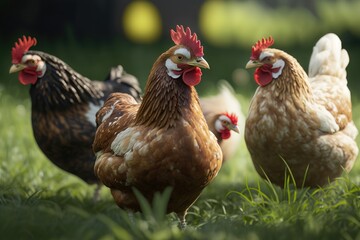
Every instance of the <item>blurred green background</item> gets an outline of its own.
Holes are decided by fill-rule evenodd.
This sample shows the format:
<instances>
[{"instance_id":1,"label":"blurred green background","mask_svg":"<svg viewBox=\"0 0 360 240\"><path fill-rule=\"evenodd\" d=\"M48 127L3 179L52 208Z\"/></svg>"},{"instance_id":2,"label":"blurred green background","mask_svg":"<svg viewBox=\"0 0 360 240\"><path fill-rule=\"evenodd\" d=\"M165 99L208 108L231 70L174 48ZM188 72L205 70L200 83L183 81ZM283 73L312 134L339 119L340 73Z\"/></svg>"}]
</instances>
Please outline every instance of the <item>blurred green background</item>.
<instances>
[{"instance_id":1,"label":"blurred green background","mask_svg":"<svg viewBox=\"0 0 360 240\"><path fill-rule=\"evenodd\" d=\"M8 71L11 64L11 48L16 40L23 35L29 35L37 38L39 44L31 49L48 52L62 59L80 73L92 79L103 79L112 65L121 64L130 73L138 77L143 88L152 64L159 55L173 45L169 35L169 30L179 24L191 27L198 35L204 46L205 56L212 69L204 71L203 80L198 87L200 94L205 95L215 91L216 82L221 79L226 79L233 85L238 93L250 98L256 86L252 78L252 73L243 69L250 55L251 47L258 39L272 35L275 40L274 47L284 50L295 57L307 71L312 47L321 36L328 32L333 32L339 35L350 56L350 63L348 67L348 81L354 97L357 93L360 85L357 80L357 68L360 62L360 0L310 0L217 1L213 0L197 1L187 0L177 1L157 0L153 1L89 0L56 0L50 1L40 0L24 1L3 0L0 4L1 13L0 42L1 55L0 88L15 97L28 97L27 91L18 83L17 74L9 75Z\"/></svg>"},{"instance_id":2,"label":"blurred green background","mask_svg":"<svg viewBox=\"0 0 360 240\"><path fill-rule=\"evenodd\" d=\"M32 133L30 119L31 105L28 92L29 86L19 85L18 74L8 74L11 63L11 49L15 41L24 34L38 38L38 44L31 49L47 52L60 58L81 74L92 79L103 79L113 65L121 64L130 73L138 77L143 88L152 65L159 55L173 45L168 32L178 24L191 27L198 35L204 46L205 57L211 66L211 70L203 70L203 80L197 87L201 96L215 93L218 80L227 79L236 90L246 115L248 102L257 87L253 79L253 71L243 69L251 54L251 47L258 39L272 35L275 40L274 47L284 50L296 58L307 72L313 45L324 33L333 32L339 35L345 48L349 53L348 80L353 99L354 122L360 127L360 104L358 68L360 64L360 0L264 0L260 1L170 0L141 1L101 0L30 0L1 0L0 5L0 206L0 228L3 239L113 239L112 235L125 239L121 234L139 236L155 236L151 239L158 239L162 236L176 236L181 240L185 236L196 236L200 239L338 239L342 236L352 240L349 233L358 235L360 166L357 162L349 178L314 192L289 189L273 191L264 181L259 180L243 141L235 158L225 165L215 182L207 188L192 208L189 215L190 231L184 235L177 232L171 235L174 227L169 228L167 223L138 220L128 229L127 219L114 203L106 187L101 190L104 200L95 205L91 200L93 188L53 166L36 146ZM231 192L240 195L229 198Z\"/></svg>"}]
</instances>

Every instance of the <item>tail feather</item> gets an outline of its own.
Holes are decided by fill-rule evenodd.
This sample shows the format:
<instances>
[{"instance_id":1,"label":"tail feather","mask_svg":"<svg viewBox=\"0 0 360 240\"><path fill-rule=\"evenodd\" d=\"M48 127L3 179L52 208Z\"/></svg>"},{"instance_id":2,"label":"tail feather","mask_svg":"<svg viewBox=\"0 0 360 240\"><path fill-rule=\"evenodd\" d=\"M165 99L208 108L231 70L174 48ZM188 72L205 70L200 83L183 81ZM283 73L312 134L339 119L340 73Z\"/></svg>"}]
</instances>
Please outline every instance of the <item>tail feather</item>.
<instances>
[{"instance_id":1,"label":"tail feather","mask_svg":"<svg viewBox=\"0 0 360 240\"><path fill-rule=\"evenodd\" d=\"M341 41L337 35L333 33L328 33L318 40L316 44L313 48L312 57L311 55L309 66L309 77L312 78L318 75L328 75L340 78L346 80L346 68L349 62L349 56L346 50L342 48Z\"/></svg>"},{"instance_id":2,"label":"tail feather","mask_svg":"<svg viewBox=\"0 0 360 240\"><path fill-rule=\"evenodd\" d=\"M138 92L141 93L141 89L137 78L134 76L126 72L121 65L119 65L115 67L112 67L106 79L106 80L111 81L113 81L119 83L123 83L127 84L132 87Z\"/></svg>"},{"instance_id":3,"label":"tail feather","mask_svg":"<svg viewBox=\"0 0 360 240\"><path fill-rule=\"evenodd\" d=\"M125 71L121 65L119 65L115 67L112 67L108 75L105 79L112 87L113 88L109 91L112 92L120 92L127 93L134 97L137 101L141 101L141 94L142 92L138 79L134 76L125 72Z\"/></svg>"},{"instance_id":4,"label":"tail feather","mask_svg":"<svg viewBox=\"0 0 360 240\"><path fill-rule=\"evenodd\" d=\"M224 101L224 105L226 106L228 112L233 112L238 115L239 123L242 131L244 122L245 117L242 112L241 105L239 101L235 96L236 94L234 90L230 84L225 80L220 80L218 84L218 87L220 92L219 94Z\"/></svg>"}]
</instances>

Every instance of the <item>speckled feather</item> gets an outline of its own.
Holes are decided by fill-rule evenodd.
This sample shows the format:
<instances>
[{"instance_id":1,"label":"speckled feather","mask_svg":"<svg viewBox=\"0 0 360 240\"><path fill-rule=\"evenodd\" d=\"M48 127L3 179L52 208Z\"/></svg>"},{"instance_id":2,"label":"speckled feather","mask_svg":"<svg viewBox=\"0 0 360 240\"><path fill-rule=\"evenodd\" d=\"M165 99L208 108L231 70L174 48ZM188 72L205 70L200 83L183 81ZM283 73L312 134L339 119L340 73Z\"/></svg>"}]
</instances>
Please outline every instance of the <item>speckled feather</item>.
<instances>
[{"instance_id":1,"label":"speckled feather","mask_svg":"<svg viewBox=\"0 0 360 240\"><path fill-rule=\"evenodd\" d=\"M357 134L357 130L351 119L351 107L350 92L347 86L345 69L347 65L342 58L334 59L329 57L326 63L328 69L333 65L343 65L337 70L345 72L340 79L337 74L321 74L313 70L310 80L300 65L293 57L282 51L274 49L266 49L266 51L274 53L276 58L282 58L285 62L285 66L279 78L275 79L267 86L258 88L252 100L246 122L245 137L246 143L257 171L263 177L268 177L273 182L281 186L284 184L284 173L286 168L284 160L289 166L299 188L303 182L305 186L321 186L340 176L344 169L350 171L358 154L358 148L354 140ZM340 48L324 49L330 52L345 51ZM311 64L326 64L323 62L315 61L312 56ZM323 45L324 39L320 39L315 48Z\"/></svg>"},{"instance_id":2,"label":"speckled feather","mask_svg":"<svg viewBox=\"0 0 360 240\"><path fill-rule=\"evenodd\" d=\"M30 86L30 94L32 102L32 123L34 136L37 143L49 160L62 169L73 174L90 183L99 181L94 175L93 168L95 161L95 156L92 150L92 144L96 129L95 122L90 122L88 114L90 107L99 108L110 93L114 91L119 91L133 94L139 101L141 92L136 78L124 72L121 66L112 69L106 81L102 82L98 81L92 81L76 72L69 66L61 60L49 54L37 51L29 51L25 54L39 55L46 63L47 69L43 77L38 79L36 84Z\"/></svg>"},{"instance_id":3,"label":"speckled feather","mask_svg":"<svg viewBox=\"0 0 360 240\"><path fill-rule=\"evenodd\" d=\"M97 120L100 125L97 131L93 147L97 157L95 168L95 173L106 186L110 187L116 203L122 208L137 211L141 209L132 191L134 186L151 202L155 192L162 191L168 186L172 186L173 190L168 206L168 212L175 212L180 216L184 216L187 210L198 197L201 192L217 174L221 166L222 153L214 135L209 131L199 105L197 93L194 88L185 85L181 78L175 79L168 76L166 72L165 61L174 51L178 47L173 47L163 54L159 58L154 64L148 79L142 104L136 104L130 99L125 99L125 95L113 94L97 115ZM110 116L102 122L102 118L113 109Z\"/></svg>"}]
</instances>

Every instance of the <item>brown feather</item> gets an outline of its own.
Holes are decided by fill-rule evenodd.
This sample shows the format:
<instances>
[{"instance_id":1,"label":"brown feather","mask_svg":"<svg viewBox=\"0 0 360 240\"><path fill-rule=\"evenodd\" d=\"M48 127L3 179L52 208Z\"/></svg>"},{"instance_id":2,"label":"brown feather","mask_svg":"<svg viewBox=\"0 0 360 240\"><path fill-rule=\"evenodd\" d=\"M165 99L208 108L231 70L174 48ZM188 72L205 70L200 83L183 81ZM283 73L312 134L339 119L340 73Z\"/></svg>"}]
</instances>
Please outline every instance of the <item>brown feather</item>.
<instances>
[{"instance_id":1,"label":"brown feather","mask_svg":"<svg viewBox=\"0 0 360 240\"><path fill-rule=\"evenodd\" d=\"M246 122L245 139L255 167L259 174L264 178L268 178L274 183L283 186L288 165L296 182L297 186L321 186L340 176L344 169L350 171L359 152L354 139L358 131L351 120L351 103L349 91L346 85L346 79L328 75L316 75L310 80L300 65L293 57L282 51L274 49L266 49L266 52L274 53L274 58L283 60L285 64L281 75L266 86L258 88L251 102L248 116ZM337 63L328 62L329 66Z\"/></svg>"},{"instance_id":2,"label":"brown feather","mask_svg":"<svg viewBox=\"0 0 360 240\"><path fill-rule=\"evenodd\" d=\"M221 166L222 154L214 136L210 133L200 108L197 94L194 88L186 85L181 78L174 79L166 74L165 60L171 56L178 47L177 45L161 55L154 64L149 76L142 103L138 104L124 98L128 97L122 94L112 95L97 115L97 121L100 125L97 131L93 147L97 157L95 165L95 173L104 184L109 187L117 204L122 208L137 211L141 209L132 191L134 186L151 202L155 192L163 191L167 186L173 187L172 194L168 206L168 212L176 212L180 216L184 216L187 210L197 198L203 189L217 174ZM107 114L110 109L114 109L111 115L103 121L103 116Z\"/></svg>"}]
</instances>

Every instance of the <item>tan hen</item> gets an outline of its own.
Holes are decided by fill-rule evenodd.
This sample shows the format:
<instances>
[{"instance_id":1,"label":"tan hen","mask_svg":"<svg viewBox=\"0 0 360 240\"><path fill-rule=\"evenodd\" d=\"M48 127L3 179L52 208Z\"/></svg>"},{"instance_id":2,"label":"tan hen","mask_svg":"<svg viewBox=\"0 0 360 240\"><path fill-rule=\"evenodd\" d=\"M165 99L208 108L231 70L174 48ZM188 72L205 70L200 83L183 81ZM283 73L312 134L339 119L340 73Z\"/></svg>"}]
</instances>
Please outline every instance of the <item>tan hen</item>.
<instances>
[{"instance_id":1,"label":"tan hen","mask_svg":"<svg viewBox=\"0 0 360 240\"><path fill-rule=\"evenodd\" d=\"M346 67L349 62L348 53L342 48L340 39L334 34L327 34L320 39L315 46L311 57L308 77L298 62L290 55L280 50L269 48L273 43L273 38L264 39L253 46L251 58L246 67L257 67L255 74L255 81L260 85L252 99L246 123L245 140L256 169L262 177L267 177L276 184L283 186L288 165L292 173L297 186L321 186L340 176L344 170L348 172L353 166L358 153L358 148L354 140L358 132L352 120L352 110L350 92L347 86Z\"/></svg>"}]
</instances>

